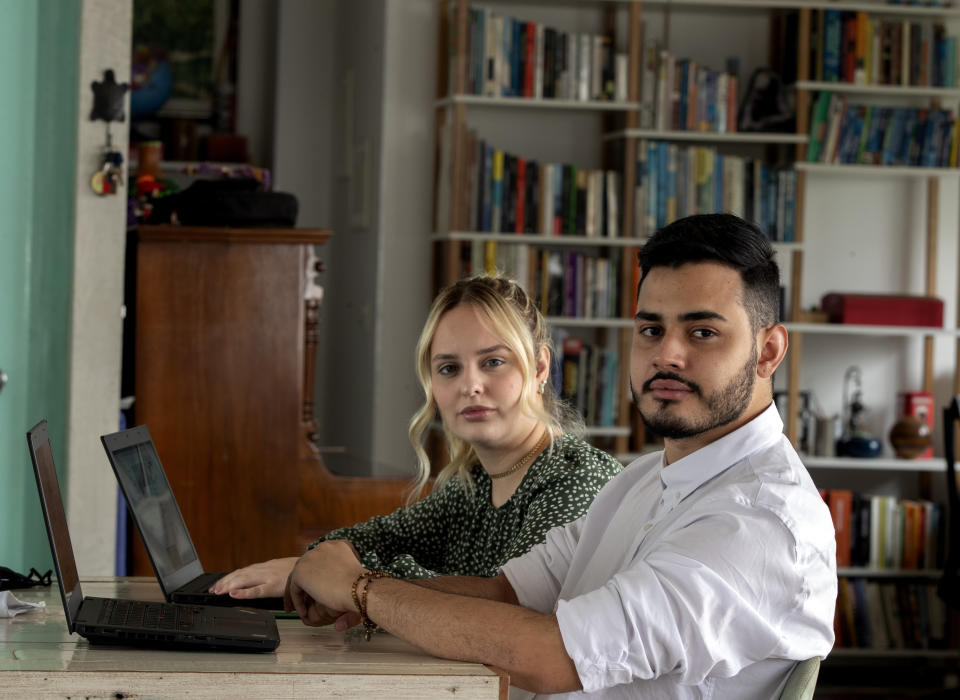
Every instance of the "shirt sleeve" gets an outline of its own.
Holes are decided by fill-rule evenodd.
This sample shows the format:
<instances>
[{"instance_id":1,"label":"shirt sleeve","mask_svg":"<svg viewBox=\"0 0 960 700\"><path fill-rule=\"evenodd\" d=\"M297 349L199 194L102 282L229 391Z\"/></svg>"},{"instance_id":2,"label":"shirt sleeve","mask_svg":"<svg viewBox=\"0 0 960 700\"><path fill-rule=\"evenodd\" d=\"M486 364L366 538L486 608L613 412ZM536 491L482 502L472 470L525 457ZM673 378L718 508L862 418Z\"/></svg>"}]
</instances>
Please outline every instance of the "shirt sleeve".
<instances>
[{"instance_id":1,"label":"shirt sleeve","mask_svg":"<svg viewBox=\"0 0 960 700\"><path fill-rule=\"evenodd\" d=\"M453 479L440 488L408 507L398 509L387 515L374 517L367 521L353 526L332 530L312 544L310 548L325 540L348 540L358 552L362 564L369 569L380 569L402 578L427 578L439 575L438 568L443 556L443 544L441 540L447 530L446 524L452 513L464 509L462 491L458 479Z\"/></svg>"},{"instance_id":2,"label":"shirt sleeve","mask_svg":"<svg viewBox=\"0 0 960 700\"><path fill-rule=\"evenodd\" d=\"M564 526L554 528L546 533L544 542L534 547L522 556L509 560L501 569L517 595L519 603L523 606L545 614L553 613L579 539L584 517Z\"/></svg>"},{"instance_id":3,"label":"shirt sleeve","mask_svg":"<svg viewBox=\"0 0 960 700\"><path fill-rule=\"evenodd\" d=\"M576 666L584 691L591 692L616 685L676 673L679 683L697 685L708 675L730 677L752 663L778 655L783 617L804 605L804 573L798 564L796 541L780 519L770 512L740 504L692 518L687 526L670 534L644 557L622 570L599 589L558 603L557 615L565 648Z\"/></svg>"}]
</instances>

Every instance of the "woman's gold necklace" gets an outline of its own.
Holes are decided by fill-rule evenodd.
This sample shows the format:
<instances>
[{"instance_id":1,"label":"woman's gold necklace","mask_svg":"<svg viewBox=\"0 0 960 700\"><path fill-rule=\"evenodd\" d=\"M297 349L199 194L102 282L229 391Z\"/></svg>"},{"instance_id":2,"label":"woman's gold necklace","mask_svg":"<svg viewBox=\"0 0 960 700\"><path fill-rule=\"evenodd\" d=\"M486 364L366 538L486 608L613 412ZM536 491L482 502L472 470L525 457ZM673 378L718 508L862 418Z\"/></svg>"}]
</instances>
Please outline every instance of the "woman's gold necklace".
<instances>
[{"instance_id":1,"label":"woman's gold necklace","mask_svg":"<svg viewBox=\"0 0 960 700\"><path fill-rule=\"evenodd\" d=\"M533 449L529 452L518 462L507 470L495 474L489 473L488 475L490 479L499 479L510 475L516 472L525 466L545 447L549 440L549 431L545 430L542 436Z\"/></svg>"}]
</instances>

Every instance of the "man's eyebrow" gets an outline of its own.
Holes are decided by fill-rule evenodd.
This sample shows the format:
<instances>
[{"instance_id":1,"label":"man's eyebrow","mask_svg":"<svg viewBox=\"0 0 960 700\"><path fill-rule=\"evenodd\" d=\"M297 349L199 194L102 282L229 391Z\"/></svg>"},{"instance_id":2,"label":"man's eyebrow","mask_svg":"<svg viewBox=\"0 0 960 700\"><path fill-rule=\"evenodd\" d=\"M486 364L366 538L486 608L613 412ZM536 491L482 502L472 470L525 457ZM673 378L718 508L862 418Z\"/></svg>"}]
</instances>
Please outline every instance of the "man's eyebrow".
<instances>
[{"instance_id":1,"label":"man's eyebrow","mask_svg":"<svg viewBox=\"0 0 960 700\"><path fill-rule=\"evenodd\" d=\"M728 319L719 313L714 311L706 310L699 310L697 311L688 312L679 316L679 320L684 321L718 320L726 322Z\"/></svg>"},{"instance_id":2,"label":"man's eyebrow","mask_svg":"<svg viewBox=\"0 0 960 700\"><path fill-rule=\"evenodd\" d=\"M718 320L726 322L728 319L721 314L714 311L706 310L698 310L680 314L676 319L682 322L709 320ZM635 320L641 321L660 322L663 320L663 314L639 310L635 316Z\"/></svg>"}]
</instances>

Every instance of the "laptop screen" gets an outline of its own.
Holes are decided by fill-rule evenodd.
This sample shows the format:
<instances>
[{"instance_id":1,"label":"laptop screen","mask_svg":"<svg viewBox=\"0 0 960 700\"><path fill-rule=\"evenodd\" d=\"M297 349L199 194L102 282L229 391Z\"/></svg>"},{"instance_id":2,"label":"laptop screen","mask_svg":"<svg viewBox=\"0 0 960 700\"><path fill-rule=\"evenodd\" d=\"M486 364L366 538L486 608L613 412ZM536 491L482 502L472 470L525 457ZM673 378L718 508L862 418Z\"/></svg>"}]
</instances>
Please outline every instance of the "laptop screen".
<instances>
[{"instance_id":1,"label":"laptop screen","mask_svg":"<svg viewBox=\"0 0 960 700\"><path fill-rule=\"evenodd\" d=\"M42 421L27 433L27 440L36 478L47 531L50 542L59 585L70 632L74 630L74 620L83 598L76 564L54 462L46 421Z\"/></svg>"},{"instance_id":2,"label":"laptop screen","mask_svg":"<svg viewBox=\"0 0 960 700\"><path fill-rule=\"evenodd\" d=\"M130 509L159 579L166 593L173 591L202 573L202 568L174 496L151 438L144 425L102 438Z\"/></svg>"}]
</instances>

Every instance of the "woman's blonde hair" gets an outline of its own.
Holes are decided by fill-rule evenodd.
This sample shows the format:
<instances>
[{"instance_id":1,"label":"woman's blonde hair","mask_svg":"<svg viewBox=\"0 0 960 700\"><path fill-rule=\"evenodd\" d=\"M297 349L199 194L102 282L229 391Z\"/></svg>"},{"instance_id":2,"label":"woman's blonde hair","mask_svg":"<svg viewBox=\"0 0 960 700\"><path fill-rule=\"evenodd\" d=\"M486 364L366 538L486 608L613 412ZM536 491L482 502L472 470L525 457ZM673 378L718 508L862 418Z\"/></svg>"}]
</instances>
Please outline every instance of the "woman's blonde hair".
<instances>
[{"instance_id":1,"label":"woman's blonde hair","mask_svg":"<svg viewBox=\"0 0 960 700\"><path fill-rule=\"evenodd\" d=\"M469 304L474 308L486 328L501 339L518 358L523 381L520 399L521 412L541 422L549 432L551 441L564 432L583 433L583 421L579 413L558 397L550 381L546 382L542 395L542 403L535 400L541 389L536 382L537 359L542 348L547 347L552 360L553 348L544 319L534 302L516 282L505 278L482 275L461 280L443 289L434 301L417 346L417 371L424 394L424 403L411 420L408 433L418 459L418 474L411 493L411 499L419 495L430 478L431 466L423 444L426 431L438 414L432 391L431 347L440 319L449 311L462 304ZM478 461L472 445L454 435L443 425L450 461L438 475L434 489L458 474L467 489L472 490L474 485L469 471Z\"/></svg>"}]
</instances>

